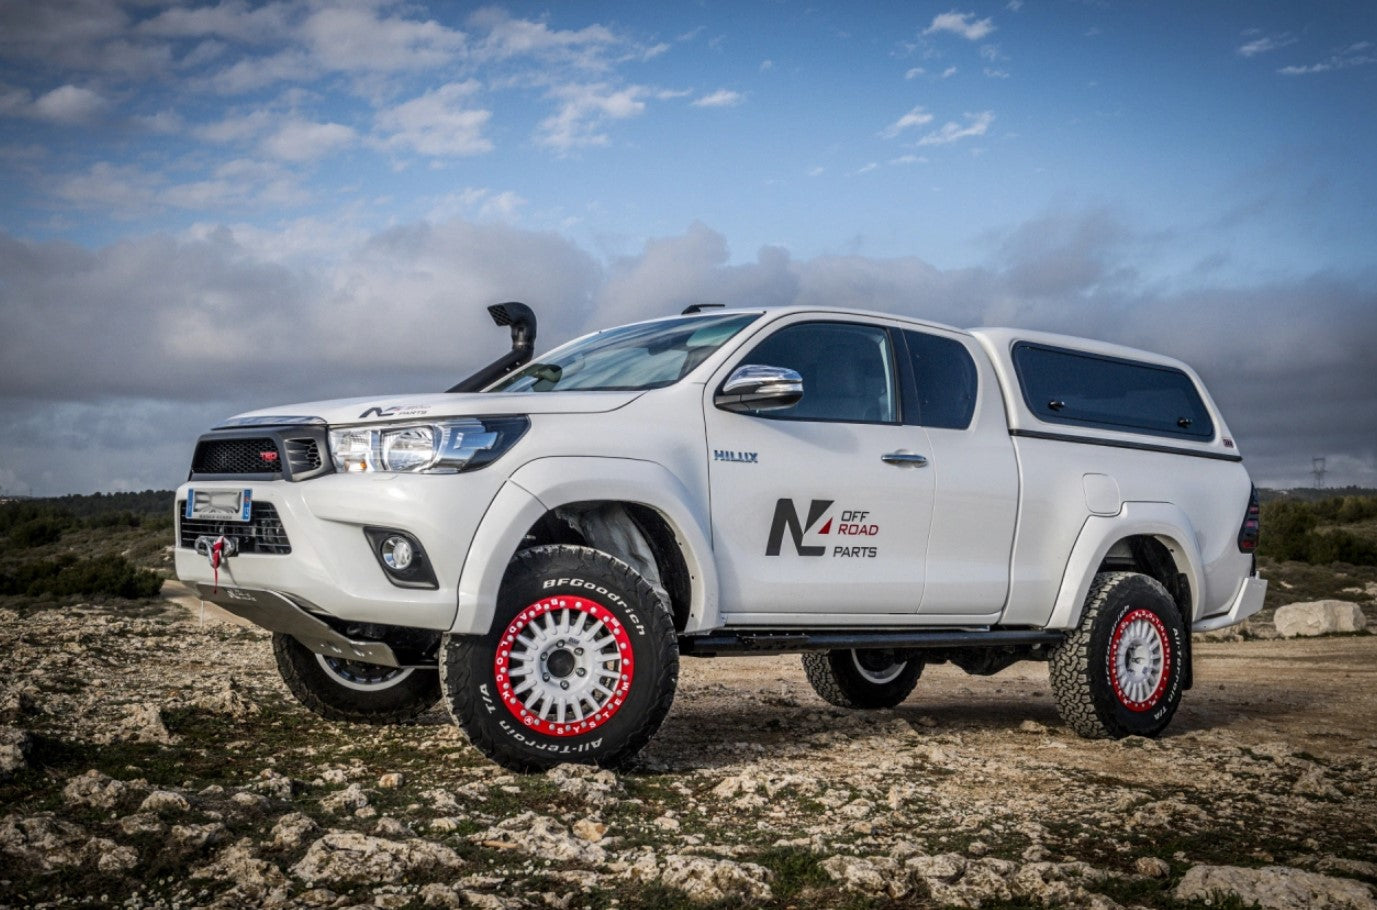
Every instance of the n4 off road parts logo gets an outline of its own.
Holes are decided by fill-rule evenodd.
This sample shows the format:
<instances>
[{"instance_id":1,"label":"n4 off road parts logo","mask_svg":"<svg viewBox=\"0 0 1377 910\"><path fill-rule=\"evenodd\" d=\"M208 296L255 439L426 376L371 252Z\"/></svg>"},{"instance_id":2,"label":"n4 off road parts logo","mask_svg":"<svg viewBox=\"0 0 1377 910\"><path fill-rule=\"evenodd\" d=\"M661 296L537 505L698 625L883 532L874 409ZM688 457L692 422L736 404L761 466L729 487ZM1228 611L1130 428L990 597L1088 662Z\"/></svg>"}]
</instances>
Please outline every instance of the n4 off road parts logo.
<instances>
[{"instance_id":1,"label":"n4 off road parts logo","mask_svg":"<svg viewBox=\"0 0 1377 910\"><path fill-rule=\"evenodd\" d=\"M768 536L766 556L781 556L785 533L789 536L795 551L799 556L821 557L829 554L828 542L806 544L804 539L810 535L845 538L844 543L831 545L830 556L846 558L877 558L878 548L867 543L878 538L880 527L871 517L871 512L856 509L834 510L835 500L811 500L806 511L806 521L802 520L797 507L792 499L778 499Z\"/></svg>"}]
</instances>

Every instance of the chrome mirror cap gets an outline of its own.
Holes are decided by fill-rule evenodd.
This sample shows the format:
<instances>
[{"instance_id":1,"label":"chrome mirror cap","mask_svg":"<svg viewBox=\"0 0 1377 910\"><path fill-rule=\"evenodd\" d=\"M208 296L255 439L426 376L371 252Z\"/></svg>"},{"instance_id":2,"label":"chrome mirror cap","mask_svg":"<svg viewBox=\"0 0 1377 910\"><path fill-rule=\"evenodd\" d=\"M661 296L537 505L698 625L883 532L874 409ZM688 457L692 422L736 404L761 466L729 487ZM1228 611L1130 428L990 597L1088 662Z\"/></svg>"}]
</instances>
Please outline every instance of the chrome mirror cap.
<instances>
[{"instance_id":1,"label":"chrome mirror cap","mask_svg":"<svg viewBox=\"0 0 1377 910\"><path fill-rule=\"evenodd\" d=\"M757 412L787 409L801 402L804 393L802 377L796 370L764 365L746 364L735 369L714 397L714 404L721 409L736 412Z\"/></svg>"}]
</instances>

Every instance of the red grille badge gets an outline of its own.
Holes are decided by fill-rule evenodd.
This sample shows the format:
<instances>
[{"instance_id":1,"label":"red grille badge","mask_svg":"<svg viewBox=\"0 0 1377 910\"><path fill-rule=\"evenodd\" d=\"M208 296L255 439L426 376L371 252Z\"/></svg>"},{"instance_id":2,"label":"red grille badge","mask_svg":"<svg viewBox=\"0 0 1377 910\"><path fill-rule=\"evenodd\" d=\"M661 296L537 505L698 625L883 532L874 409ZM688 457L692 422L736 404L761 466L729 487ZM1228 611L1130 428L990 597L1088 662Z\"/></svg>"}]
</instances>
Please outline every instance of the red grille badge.
<instances>
[{"instance_id":1,"label":"red grille badge","mask_svg":"<svg viewBox=\"0 0 1377 910\"><path fill-rule=\"evenodd\" d=\"M261 460L268 462L277 462L279 458L278 452L274 451L264 451L259 453Z\"/></svg>"}]
</instances>

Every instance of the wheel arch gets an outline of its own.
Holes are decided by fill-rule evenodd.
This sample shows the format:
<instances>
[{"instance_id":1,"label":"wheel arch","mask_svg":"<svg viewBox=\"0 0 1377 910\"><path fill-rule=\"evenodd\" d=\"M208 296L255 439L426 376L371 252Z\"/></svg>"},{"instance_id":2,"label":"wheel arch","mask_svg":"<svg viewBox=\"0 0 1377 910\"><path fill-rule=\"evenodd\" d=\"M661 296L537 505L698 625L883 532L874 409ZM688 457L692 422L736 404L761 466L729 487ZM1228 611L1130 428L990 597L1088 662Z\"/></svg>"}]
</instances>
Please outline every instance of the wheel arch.
<instances>
[{"instance_id":1,"label":"wheel arch","mask_svg":"<svg viewBox=\"0 0 1377 910\"><path fill-rule=\"evenodd\" d=\"M457 610L452 634L485 634L491 625L502 578L515 552L528 546L545 543L588 543L635 566L648 549L659 583L667 595L679 633L711 628L718 624L717 580L709 542L706 503L698 504L678 477L657 463L634 459L572 457L539 459L518 469L495 497L476 533L460 575ZM578 517L594 514L597 522L585 523Z\"/></svg>"},{"instance_id":2,"label":"wheel arch","mask_svg":"<svg viewBox=\"0 0 1377 910\"><path fill-rule=\"evenodd\" d=\"M1163 585L1176 603L1185 625L1189 628L1197 611L1204 588L1203 564L1195 530L1184 512L1174 504L1130 502L1125 504L1117 516L1091 516L1086 522L1072 549L1047 627L1073 629L1079 624L1085 600L1096 575L1103 571L1134 571L1153 577Z\"/></svg>"}]
</instances>

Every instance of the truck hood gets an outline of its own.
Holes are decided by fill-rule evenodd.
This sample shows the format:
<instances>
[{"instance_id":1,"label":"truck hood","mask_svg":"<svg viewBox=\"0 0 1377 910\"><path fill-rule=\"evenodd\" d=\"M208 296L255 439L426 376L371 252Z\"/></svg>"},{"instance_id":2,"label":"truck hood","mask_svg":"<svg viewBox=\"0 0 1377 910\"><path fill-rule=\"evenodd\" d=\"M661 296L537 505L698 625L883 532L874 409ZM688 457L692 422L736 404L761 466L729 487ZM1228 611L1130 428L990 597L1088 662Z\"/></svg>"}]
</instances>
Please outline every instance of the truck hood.
<instances>
[{"instance_id":1,"label":"truck hood","mask_svg":"<svg viewBox=\"0 0 1377 910\"><path fill-rule=\"evenodd\" d=\"M216 428L272 425L276 423L326 423L332 425L364 424L413 420L422 421L452 417L521 414L603 413L624 407L641 395L644 391L570 391L542 393L480 393L468 394L436 393L401 396L373 396L293 404L243 413L221 422Z\"/></svg>"}]
</instances>

